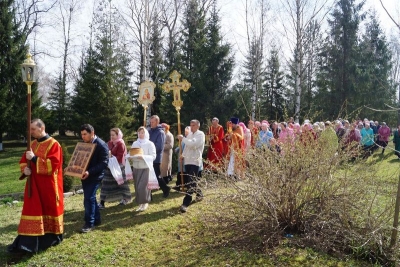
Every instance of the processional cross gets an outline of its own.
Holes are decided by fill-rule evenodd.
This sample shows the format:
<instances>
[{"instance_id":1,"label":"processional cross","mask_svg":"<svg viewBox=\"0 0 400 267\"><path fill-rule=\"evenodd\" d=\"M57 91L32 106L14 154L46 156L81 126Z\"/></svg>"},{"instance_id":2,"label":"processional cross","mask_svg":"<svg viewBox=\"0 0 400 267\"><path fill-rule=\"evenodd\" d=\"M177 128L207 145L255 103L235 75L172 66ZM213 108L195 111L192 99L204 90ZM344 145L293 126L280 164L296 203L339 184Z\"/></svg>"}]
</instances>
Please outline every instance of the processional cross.
<instances>
[{"instance_id":1,"label":"processional cross","mask_svg":"<svg viewBox=\"0 0 400 267\"><path fill-rule=\"evenodd\" d=\"M180 82L181 74L175 70L170 74L169 78L173 81L171 82L167 81L162 85L162 89L163 89L168 93L172 90L174 102L173 100L172 104L175 108L177 112L178 126L178 135L181 135L180 111L180 110L183 105L183 102L180 95L181 90L187 92L190 87L191 87L191 83L190 83L185 79ZM184 186L183 171L182 161L180 161L181 173L181 188L182 192L184 190ZM182 147L181 140L179 140L179 154L181 157L182 153Z\"/></svg>"}]
</instances>

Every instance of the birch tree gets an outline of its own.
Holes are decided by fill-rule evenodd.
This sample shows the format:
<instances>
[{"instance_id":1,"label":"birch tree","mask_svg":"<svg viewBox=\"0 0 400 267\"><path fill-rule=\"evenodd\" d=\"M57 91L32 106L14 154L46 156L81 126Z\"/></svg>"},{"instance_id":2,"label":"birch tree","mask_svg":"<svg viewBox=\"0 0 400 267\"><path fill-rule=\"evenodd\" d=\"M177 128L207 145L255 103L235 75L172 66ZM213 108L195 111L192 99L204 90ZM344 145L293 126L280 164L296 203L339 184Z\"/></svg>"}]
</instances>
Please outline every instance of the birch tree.
<instances>
[{"instance_id":1,"label":"birch tree","mask_svg":"<svg viewBox=\"0 0 400 267\"><path fill-rule=\"evenodd\" d=\"M264 59L264 47L267 25L267 11L270 10L266 0L258 0L255 6L251 5L252 1L246 0L245 5L246 32L248 51L244 65L246 72L246 82L248 82L252 93L251 119L254 120L256 116L257 107L259 106L260 95L262 88L262 78L265 67L263 57Z\"/></svg>"},{"instance_id":2,"label":"birch tree","mask_svg":"<svg viewBox=\"0 0 400 267\"><path fill-rule=\"evenodd\" d=\"M327 12L323 9L328 5L328 0L281 0L281 3L285 11L285 15L288 15L289 20L285 19L283 23L284 30L291 50L294 51L294 60L293 71L295 75L294 78L294 117L296 122L299 122L299 118L301 109L301 101L302 75L307 69L307 64L313 64L310 62L304 63L305 51L303 44L306 31L310 24L316 21L320 24Z\"/></svg>"},{"instance_id":3,"label":"birch tree","mask_svg":"<svg viewBox=\"0 0 400 267\"><path fill-rule=\"evenodd\" d=\"M166 57L165 63L168 74L174 67L177 62L177 59L179 51L179 40L181 35L180 31L180 27L179 20L184 1L180 0L172 0L170 1L165 1L161 3L161 8L160 17L165 31L167 36L166 41L165 55Z\"/></svg>"},{"instance_id":4,"label":"birch tree","mask_svg":"<svg viewBox=\"0 0 400 267\"><path fill-rule=\"evenodd\" d=\"M54 126L59 132L60 135L64 135L70 126L71 115L70 112L70 95L68 92L67 83L69 66L68 62L71 51L71 41L73 41L73 36L71 36L71 30L74 22L74 18L80 8L80 1L76 0L59 0L57 9L56 18L60 23L56 25L62 29L61 53L62 59L62 65L60 74L51 93L49 98L52 111Z\"/></svg>"}]
</instances>

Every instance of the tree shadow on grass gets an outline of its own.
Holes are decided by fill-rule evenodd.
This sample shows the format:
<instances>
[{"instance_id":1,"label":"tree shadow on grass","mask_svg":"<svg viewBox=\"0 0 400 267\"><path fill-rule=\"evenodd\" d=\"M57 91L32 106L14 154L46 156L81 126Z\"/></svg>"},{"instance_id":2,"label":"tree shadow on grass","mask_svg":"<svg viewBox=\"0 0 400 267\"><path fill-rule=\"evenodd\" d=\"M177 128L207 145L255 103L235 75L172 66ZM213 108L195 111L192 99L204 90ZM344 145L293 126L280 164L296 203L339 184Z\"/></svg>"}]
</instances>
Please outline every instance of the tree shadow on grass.
<instances>
[{"instance_id":1,"label":"tree shadow on grass","mask_svg":"<svg viewBox=\"0 0 400 267\"><path fill-rule=\"evenodd\" d=\"M394 158L388 161L390 163L400 163L400 162L399 158Z\"/></svg>"},{"instance_id":2,"label":"tree shadow on grass","mask_svg":"<svg viewBox=\"0 0 400 267\"><path fill-rule=\"evenodd\" d=\"M152 212L150 206L146 211L142 212L135 212L133 208L126 209L119 206L115 206L109 208L106 213L102 213L101 217L102 221L101 225L95 227L95 231L114 231L120 228L128 228L145 223L148 223L164 219L180 214L179 209L177 208L172 208L164 210L156 211ZM71 237L76 234L81 234L80 230L84 223L83 219L84 211L78 211L68 212L68 210L65 214L65 234L64 239L67 239Z\"/></svg>"},{"instance_id":3,"label":"tree shadow on grass","mask_svg":"<svg viewBox=\"0 0 400 267\"><path fill-rule=\"evenodd\" d=\"M135 212L138 206L133 202L126 205L115 205L106 207L104 210L101 210L101 225L95 227L95 231L113 231L119 228L128 228L139 224L148 223L168 218L180 214L179 206L163 210L155 210L154 206L166 200L160 194L153 195L153 201L149 203L149 206L147 210L142 212ZM84 211L82 210L65 211L64 216L65 234L64 239L68 238L76 234L80 234L80 230L84 224ZM183 194L171 193L167 199L173 198L183 197Z\"/></svg>"},{"instance_id":4,"label":"tree shadow on grass","mask_svg":"<svg viewBox=\"0 0 400 267\"><path fill-rule=\"evenodd\" d=\"M34 254L30 253L20 252L22 253L9 253L6 251L7 247L7 246L0 245L0 266L4 266L13 265L24 262L28 262L29 260Z\"/></svg>"},{"instance_id":5,"label":"tree shadow on grass","mask_svg":"<svg viewBox=\"0 0 400 267\"><path fill-rule=\"evenodd\" d=\"M19 253L11 253L7 252L7 248L14 240L15 239L8 241L5 240L0 243L0 266L14 265L15 264L20 263L20 262L29 260L33 255L32 253L21 252ZM16 224L10 224L4 227L0 227L0 232L6 236L10 235L15 234L14 238L16 238L18 233L17 232L18 225ZM5 242L7 243L2 243Z\"/></svg>"}]
</instances>

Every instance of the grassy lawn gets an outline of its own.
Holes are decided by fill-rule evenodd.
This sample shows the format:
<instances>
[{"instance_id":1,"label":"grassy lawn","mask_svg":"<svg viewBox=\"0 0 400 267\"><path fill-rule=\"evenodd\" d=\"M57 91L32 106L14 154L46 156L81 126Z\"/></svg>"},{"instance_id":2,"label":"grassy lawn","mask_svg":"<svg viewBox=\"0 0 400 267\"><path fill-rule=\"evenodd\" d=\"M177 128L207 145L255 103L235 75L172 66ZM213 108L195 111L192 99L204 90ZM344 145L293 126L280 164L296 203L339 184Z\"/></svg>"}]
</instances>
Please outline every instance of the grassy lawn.
<instances>
[{"instance_id":1,"label":"grassy lawn","mask_svg":"<svg viewBox=\"0 0 400 267\"><path fill-rule=\"evenodd\" d=\"M23 203L5 204L0 200L0 266L16 265L15 266L138 266L298 266L375 266L369 263L352 259L351 255L336 257L320 253L311 249L296 246L297 237L283 239L278 245L272 248L262 246L262 237L258 236L247 237L234 236L228 227L219 231L207 223L206 217L210 218L220 212L220 208L213 201L214 196L220 192L218 188L209 188L204 191L206 197L202 202L193 204L185 215L178 211L183 195L173 191L168 198L164 199L160 191L155 192L148 210L140 213L135 212L137 206L134 202L122 207L114 203L106 203L106 209L101 211L103 223L90 233L83 234L79 232L83 224L83 195L76 195L65 199L65 228L64 241L59 245L35 255L18 256L6 253L6 246L12 242L16 236ZM22 192L25 182L18 180L19 174L18 161L25 148L23 144L19 146L5 146L5 152L0 153L0 195L15 192ZM366 168L374 166L382 173L382 179L377 181L388 187L397 187L400 162L389 149L383 156L378 150L365 164ZM78 139L63 138L58 141L66 146L71 154ZM130 184L132 193L134 185Z\"/></svg>"},{"instance_id":2,"label":"grassy lawn","mask_svg":"<svg viewBox=\"0 0 400 267\"><path fill-rule=\"evenodd\" d=\"M0 206L0 266L11 264L18 266L174 266L367 266L366 262L358 262L351 260L341 260L306 249L297 248L291 244L292 239L288 239L276 248L259 251L256 244L240 248L240 244L230 242L229 231L223 232L211 232L201 218L206 213L211 214L218 211L210 198L191 206L187 214L180 214L178 208L182 200L182 195L173 191L168 199L162 198L161 192L155 192L153 201L145 212L139 213L134 211L137 206L132 203L125 206L119 206L115 204L108 204L105 210L102 210L102 224L93 231L87 234L80 234L79 231L83 224L83 212L82 195L76 195L65 200L65 231L64 240L59 246L53 247L44 252L29 257L25 256L21 258L5 253L6 245L12 242L15 237L21 209L21 204Z\"/></svg>"},{"instance_id":3,"label":"grassy lawn","mask_svg":"<svg viewBox=\"0 0 400 267\"><path fill-rule=\"evenodd\" d=\"M22 144L13 144L9 143L7 147L7 142L5 145L5 151L0 152L0 195L19 192L22 192L25 184L25 182L23 182L18 179L20 176L19 161L24 150L26 150L26 145Z\"/></svg>"},{"instance_id":4,"label":"grassy lawn","mask_svg":"<svg viewBox=\"0 0 400 267\"><path fill-rule=\"evenodd\" d=\"M26 144L21 142L13 141L5 142L3 143L4 151L0 152L0 195L22 192L24 191L25 181L21 181L18 179L20 176L19 161L22 155L26 149ZM69 153L72 154L76 144L80 139L73 137L61 137L57 136L55 137L61 145L66 147ZM75 182L80 183L80 181L78 180Z\"/></svg>"}]
</instances>

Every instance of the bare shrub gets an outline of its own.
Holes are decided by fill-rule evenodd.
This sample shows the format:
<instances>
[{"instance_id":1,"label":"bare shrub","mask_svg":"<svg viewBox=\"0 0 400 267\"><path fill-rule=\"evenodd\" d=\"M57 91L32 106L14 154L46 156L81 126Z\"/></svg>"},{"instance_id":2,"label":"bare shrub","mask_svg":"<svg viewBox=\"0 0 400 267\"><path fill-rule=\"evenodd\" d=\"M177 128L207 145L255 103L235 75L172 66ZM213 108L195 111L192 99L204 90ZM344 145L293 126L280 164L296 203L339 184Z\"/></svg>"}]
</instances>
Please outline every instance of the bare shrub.
<instances>
[{"instance_id":1,"label":"bare shrub","mask_svg":"<svg viewBox=\"0 0 400 267\"><path fill-rule=\"evenodd\" d=\"M220 208L215 211L204 215L207 227L217 228L221 231L232 231L231 240L240 240L244 235L259 236L264 246L273 246L279 243L286 234L292 234L296 237L291 240L300 246L312 247L325 252L336 254L350 254L378 262L385 262L394 255L388 250L396 187L390 181L397 178L378 176L379 163L371 164L362 160L353 161L354 151L342 150L337 151L337 143L332 144L332 140L323 137L315 141L309 140L306 145L299 141L282 147L282 153L268 149L252 149L245 156L248 165L243 178L237 181L226 175L225 168L220 168L218 173L209 173L202 175L207 181L208 201Z\"/></svg>"}]
</instances>

